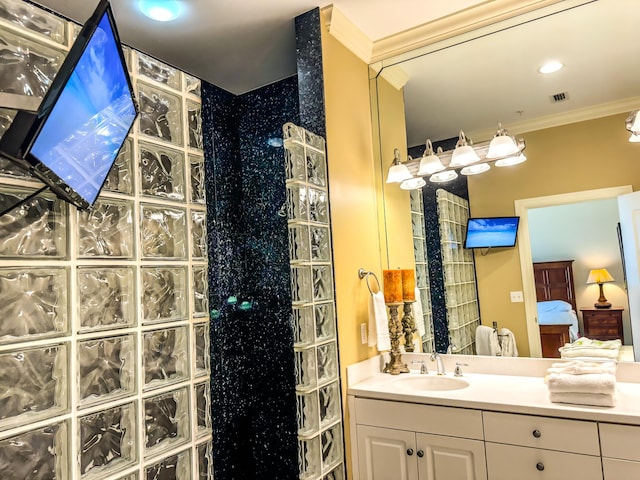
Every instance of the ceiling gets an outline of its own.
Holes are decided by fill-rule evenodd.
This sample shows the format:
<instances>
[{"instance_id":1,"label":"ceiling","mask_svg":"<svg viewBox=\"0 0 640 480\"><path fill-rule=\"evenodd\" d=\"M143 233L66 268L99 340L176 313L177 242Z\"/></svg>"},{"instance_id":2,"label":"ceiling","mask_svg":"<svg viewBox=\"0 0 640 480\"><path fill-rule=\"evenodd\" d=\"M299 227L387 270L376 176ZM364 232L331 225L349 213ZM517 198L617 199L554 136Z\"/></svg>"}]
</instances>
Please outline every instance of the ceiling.
<instances>
[{"instance_id":1,"label":"ceiling","mask_svg":"<svg viewBox=\"0 0 640 480\"><path fill-rule=\"evenodd\" d=\"M121 39L124 43L153 56L235 94L244 93L296 74L295 41L295 17L315 8L333 4L372 41L375 41L481 3L486 0L456 0L454 7L450 1L398 0L297 0L181 0L184 15L171 22L156 22L145 17L138 9L136 0L110 0ZM80 23L86 22L99 0L34 0L39 4Z\"/></svg>"}]
</instances>

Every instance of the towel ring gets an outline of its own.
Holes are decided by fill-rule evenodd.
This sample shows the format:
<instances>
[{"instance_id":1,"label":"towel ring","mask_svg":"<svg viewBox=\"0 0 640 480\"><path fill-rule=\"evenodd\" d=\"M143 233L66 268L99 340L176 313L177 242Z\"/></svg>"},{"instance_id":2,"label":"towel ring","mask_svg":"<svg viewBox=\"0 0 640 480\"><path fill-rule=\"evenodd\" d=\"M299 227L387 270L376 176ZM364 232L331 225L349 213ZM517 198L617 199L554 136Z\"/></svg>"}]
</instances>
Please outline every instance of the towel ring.
<instances>
[{"instance_id":1,"label":"towel ring","mask_svg":"<svg viewBox=\"0 0 640 480\"><path fill-rule=\"evenodd\" d=\"M373 272L360 268L358 271L358 275L361 280L366 278L366 284L369 291L371 295L375 295L371 287L369 279L372 276L376 281L378 287L377 289L379 293L381 290L380 283L378 277Z\"/></svg>"}]
</instances>

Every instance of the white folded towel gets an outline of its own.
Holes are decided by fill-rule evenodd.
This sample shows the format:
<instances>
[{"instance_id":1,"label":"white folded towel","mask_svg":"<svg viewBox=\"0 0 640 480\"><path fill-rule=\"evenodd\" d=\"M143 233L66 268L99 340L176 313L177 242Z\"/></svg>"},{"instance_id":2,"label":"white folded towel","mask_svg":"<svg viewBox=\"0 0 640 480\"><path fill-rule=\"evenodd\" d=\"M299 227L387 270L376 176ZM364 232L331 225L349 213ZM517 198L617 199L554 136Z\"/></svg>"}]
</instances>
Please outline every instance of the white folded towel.
<instances>
[{"instance_id":1,"label":"white folded towel","mask_svg":"<svg viewBox=\"0 0 640 480\"><path fill-rule=\"evenodd\" d=\"M606 341L590 339L586 337L582 337L577 340L571 343L565 344L563 348L566 350L586 348L601 349L612 349L616 350L621 348L622 344L621 339L610 340L606 340Z\"/></svg>"},{"instance_id":2,"label":"white folded towel","mask_svg":"<svg viewBox=\"0 0 640 480\"><path fill-rule=\"evenodd\" d=\"M551 373L546 378L549 391L555 393L563 392L578 393L591 393L610 394L615 392L616 384L616 376L609 373L597 373L577 375L562 373Z\"/></svg>"},{"instance_id":3,"label":"white folded towel","mask_svg":"<svg viewBox=\"0 0 640 480\"><path fill-rule=\"evenodd\" d=\"M577 348L573 347L568 349L565 347L560 347L559 350L562 358L599 358L613 360L617 360L620 352L619 349L601 348L592 348L588 347L582 348Z\"/></svg>"},{"instance_id":4,"label":"white folded towel","mask_svg":"<svg viewBox=\"0 0 640 480\"><path fill-rule=\"evenodd\" d=\"M370 295L368 314L369 312L369 325L368 346L377 346L378 351L387 351L391 349L391 344L389 334L389 326L386 306L383 292L378 292Z\"/></svg>"},{"instance_id":5,"label":"white folded towel","mask_svg":"<svg viewBox=\"0 0 640 480\"><path fill-rule=\"evenodd\" d=\"M499 338L502 354L502 356L507 357L517 357L518 353L514 334L510 330L505 328L501 328L499 332Z\"/></svg>"},{"instance_id":6,"label":"white folded towel","mask_svg":"<svg viewBox=\"0 0 640 480\"><path fill-rule=\"evenodd\" d=\"M614 407L616 404L616 398L615 393L608 394L598 393L585 393L563 392L550 392L550 401L554 403L567 403L580 405L597 406Z\"/></svg>"},{"instance_id":7,"label":"white folded towel","mask_svg":"<svg viewBox=\"0 0 640 480\"><path fill-rule=\"evenodd\" d=\"M476 328L476 351L478 355L483 355L494 356L502 354L496 330L487 326L481 325Z\"/></svg>"},{"instance_id":8,"label":"white folded towel","mask_svg":"<svg viewBox=\"0 0 640 480\"><path fill-rule=\"evenodd\" d=\"M553 363L551 367L547 369L547 374L556 373L560 373L578 375L596 373L607 373L615 375L617 368L616 363L611 361L599 362L591 362L576 360L572 360L570 361Z\"/></svg>"},{"instance_id":9,"label":"white folded towel","mask_svg":"<svg viewBox=\"0 0 640 480\"><path fill-rule=\"evenodd\" d=\"M412 305L412 313L417 330L420 337L423 337L426 333L423 311L419 289L416 286L415 291L415 296L416 300Z\"/></svg>"}]
</instances>

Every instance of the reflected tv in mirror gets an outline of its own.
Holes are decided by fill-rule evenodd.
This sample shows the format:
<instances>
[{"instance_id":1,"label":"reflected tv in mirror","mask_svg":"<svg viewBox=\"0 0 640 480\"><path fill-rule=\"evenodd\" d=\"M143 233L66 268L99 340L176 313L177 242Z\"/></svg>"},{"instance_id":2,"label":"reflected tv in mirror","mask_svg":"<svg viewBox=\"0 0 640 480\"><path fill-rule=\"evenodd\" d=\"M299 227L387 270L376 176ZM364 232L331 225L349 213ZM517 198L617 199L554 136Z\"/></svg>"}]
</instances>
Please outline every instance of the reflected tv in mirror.
<instances>
[{"instance_id":1,"label":"reflected tv in mirror","mask_svg":"<svg viewBox=\"0 0 640 480\"><path fill-rule=\"evenodd\" d=\"M95 201L138 113L134 93L111 10L108 0L101 0L93 14L84 25L44 98L37 112L20 111L0 142L0 152L20 162L45 183L60 197L82 209L90 207Z\"/></svg>"},{"instance_id":2,"label":"reflected tv in mirror","mask_svg":"<svg viewBox=\"0 0 640 480\"><path fill-rule=\"evenodd\" d=\"M469 218L467 222L467 227L464 247L468 249L479 248L510 247L514 247L516 243L518 224L519 226L519 217L515 216L511 217L497 217Z\"/></svg>"}]
</instances>

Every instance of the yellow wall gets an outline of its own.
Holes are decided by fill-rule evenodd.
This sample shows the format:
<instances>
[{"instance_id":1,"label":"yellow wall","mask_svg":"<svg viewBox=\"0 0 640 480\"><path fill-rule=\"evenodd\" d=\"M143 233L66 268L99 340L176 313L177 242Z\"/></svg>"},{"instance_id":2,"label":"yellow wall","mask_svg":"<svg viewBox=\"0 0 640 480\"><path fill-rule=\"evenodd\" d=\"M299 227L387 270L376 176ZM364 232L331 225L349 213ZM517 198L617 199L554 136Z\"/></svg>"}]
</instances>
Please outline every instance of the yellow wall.
<instances>
[{"instance_id":1,"label":"yellow wall","mask_svg":"<svg viewBox=\"0 0 640 480\"><path fill-rule=\"evenodd\" d=\"M628 143L629 133L623 128L627 113L528 133L521 136L525 139L527 147L525 151L528 161L511 168L494 168L485 174L469 178L470 209L473 216L493 216L514 215L514 200L625 185L632 185L634 192L640 188L640 144ZM514 332L520 355L529 356L524 303L510 303L509 291L522 290L522 282L519 252L516 248L491 251L487 256L476 255L476 266L481 317L486 324L495 321Z\"/></svg>"}]
</instances>

